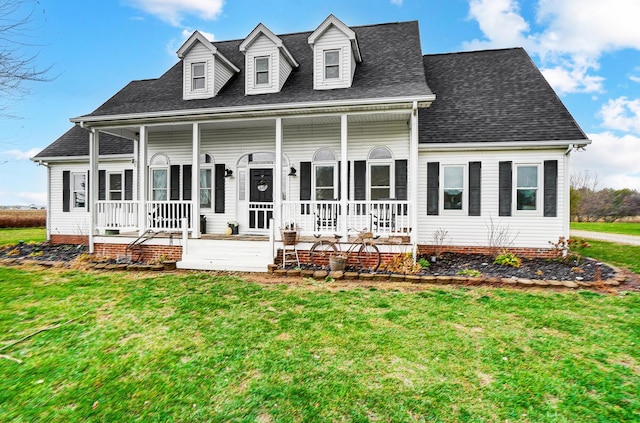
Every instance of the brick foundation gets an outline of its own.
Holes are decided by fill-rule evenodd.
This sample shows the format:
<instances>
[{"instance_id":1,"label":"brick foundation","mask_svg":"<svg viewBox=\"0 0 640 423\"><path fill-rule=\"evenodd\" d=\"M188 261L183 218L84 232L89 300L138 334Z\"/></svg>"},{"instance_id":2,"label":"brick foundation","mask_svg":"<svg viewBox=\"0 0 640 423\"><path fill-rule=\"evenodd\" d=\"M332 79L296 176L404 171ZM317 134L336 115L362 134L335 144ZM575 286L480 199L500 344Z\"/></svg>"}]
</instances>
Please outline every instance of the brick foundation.
<instances>
[{"instance_id":1,"label":"brick foundation","mask_svg":"<svg viewBox=\"0 0 640 423\"><path fill-rule=\"evenodd\" d=\"M130 256L133 260L150 261L157 260L163 256L168 260L173 260L177 261L181 260L182 254L182 246L150 245L141 245L134 251L126 251L127 244L95 244L94 249L95 255L106 257L116 258Z\"/></svg>"},{"instance_id":2,"label":"brick foundation","mask_svg":"<svg viewBox=\"0 0 640 423\"><path fill-rule=\"evenodd\" d=\"M300 263L307 264L311 263L310 259L309 250L298 250L298 256ZM381 252L381 264L388 264L396 257L398 253L393 253ZM347 266L359 266L359 260L358 262L357 252L352 252L349 256L347 262ZM275 264L282 264L282 249L277 249Z\"/></svg>"},{"instance_id":3,"label":"brick foundation","mask_svg":"<svg viewBox=\"0 0 640 423\"><path fill-rule=\"evenodd\" d=\"M521 258L555 258L555 251L548 248L507 248L506 251L512 253ZM489 247L475 246L444 246L439 248L441 253L448 252L454 253L469 254L495 255L495 250ZM418 255L425 255L430 256L435 254L436 247L429 245L418 245Z\"/></svg>"},{"instance_id":4,"label":"brick foundation","mask_svg":"<svg viewBox=\"0 0 640 423\"><path fill-rule=\"evenodd\" d=\"M74 244L79 245L79 244L88 246L89 243L88 236L84 235L67 235L55 234L57 235L52 234L50 237L50 242L53 244Z\"/></svg>"}]
</instances>

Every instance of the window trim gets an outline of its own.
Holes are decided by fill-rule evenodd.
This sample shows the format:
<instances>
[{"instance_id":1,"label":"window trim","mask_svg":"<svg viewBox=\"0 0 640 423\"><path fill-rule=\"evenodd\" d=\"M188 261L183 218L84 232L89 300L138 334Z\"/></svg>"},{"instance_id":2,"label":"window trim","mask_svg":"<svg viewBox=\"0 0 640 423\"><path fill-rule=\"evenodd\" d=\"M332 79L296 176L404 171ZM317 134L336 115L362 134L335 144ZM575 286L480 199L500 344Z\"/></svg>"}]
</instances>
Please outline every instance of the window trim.
<instances>
[{"instance_id":1,"label":"window trim","mask_svg":"<svg viewBox=\"0 0 640 423\"><path fill-rule=\"evenodd\" d=\"M211 154L201 152L200 157L200 165L199 169L200 173L199 178L198 197L200 205L200 208L207 209L214 209L214 195L215 191L214 188L215 180L214 176L215 160ZM203 190L208 190L209 192L210 206L203 205L201 198L201 194ZM209 187L207 188L202 186L203 179L202 170L209 170Z\"/></svg>"},{"instance_id":2,"label":"window trim","mask_svg":"<svg viewBox=\"0 0 640 423\"><path fill-rule=\"evenodd\" d=\"M389 199L393 201L395 198L395 162L392 151L388 147L379 145L372 148L367 154L366 185L367 183L366 194L367 201L386 201L384 200L372 200L371 192L373 187L371 179L372 175L372 166L389 166ZM381 148L386 150L389 154L389 158L370 158L373 152ZM375 186L379 188L383 186Z\"/></svg>"},{"instance_id":3,"label":"window trim","mask_svg":"<svg viewBox=\"0 0 640 423\"><path fill-rule=\"evenodd\" d=\"M189 65L191 65L191 92L201 93L202 92L206 92L207 88L207 62L205 61L203 62L193 62ZM194 71L196 66L202 66L203 70L202 76L196 76ZM196 88L196 83L195 85L196 80L203 80L203 88Z\"/></svg>"},{"instance_id":4,"label":"window trim","mask_svg":"<svg viewBox=\"0 0 640 423\"><path fill-rule=\"evenodd\" d=\"M460 215L466 215L468 211L468 195L469 191L468 178L468 164L454 163L440 163L439 190L439 208L441 214ZM462 168L462 194L461 209L446 209L445 206L444 196L445 188L445 168Z\"/></svg>"},{"instance_id":5,"label":"window trim","mask_svg":"<svg viewBox=\"0 0 640 423\"><path fill-rule=\"evenodd\" d=\"M169 201L170 195L169 188L170 190L170 182L171 178L170 171L170 165L162 165L160 166L149 167L150 176L149 185L149 197L150 197L149 201ZM155 191L154 185L154 171L164 170L166 173L166 181L164 190L165 192L165 200L156 200L154 195Z\"/></svg>"},{"instance_id":6,"label":"window trim","mask_svg":"<svg viewBox=\"0 0 640 423\"><path fill-rule=\"evenodd\" d=\"M254 56L254 87L271 87L271 74L270 70L271 64L271 55L267 55L263 56ZM258 69L258 60L266 60L267 64L266 70L260 71ZM259 74L265 74L266 72L267 78L267 82L259 83L258 78Z\"/></svg>"},{"instance_id":7,"label":"window trim","mask_svg":"<svg viewBox=\"0 0 640 423\"><path fill-rule=\"evenodd\" d=\"M534 163L530 162L523 162L517 163L513 162L512 187L512 215L542 215L543 211L543 198L544 193L543 188L543 172L541 172L542 164L538 162ZM537 186L535 187L536 193L535 210L522 210L518 209L518 191L521 189L532 189L532 187L518 187L518 172L520 167L536 167L536 180Z\"/></svg>"},{"instance_id":8,"label":"window trim","mask_svg":"<svg viewBox=\"0 0 640 423\"><path fill-rule=\"evenodd\" d=\"M70 186L71 184L70 190L71 196L70 201L71 205L71 209L76 210L87 210L87 172L70 172ZM80 190L76 190L75 184L75 180L76 176L82 176L84 183L84 189ZM76 193L81 193L79 192L84 192L84 205L80 206L77 206L76 197Z\"/></svg>"},{"instance_id":9,"label":"window trim","mask_svg":"<svg viewBox=\"0 0 640 423\"><path fill-rule=\"evenodd\" d=\"M313 161L312 164L312 176L311 180L312 184L312 195L313 201L336 201L339 193L337 192L338 182L338 161ZM329 167L333 168L333 183L331 187L333 190L333 194L334 194L332 199L327 199L317 200L317 178L316 169L319 167ZM321 189L327 189L330 187L321 187Z\"/></svg>"},{"instance_id":10,"label":"window trim","mask_svg":"<svg viewBox=\"0 0 640 423\"><path fill-rule=\"evenodd\" d=\"M323 50L323 81L342 81L341 57L342 59L342 48L336 49L329 49ZM337 52L338 56L338 60L336 64L328 64L327 57L327 53ZM337 75L339 76L333 77L327 77L327 69L330 67L337 67Z\"/></svg>"},{"instance_id":11,"label":"window trim","mask_svg":"<svg viewBox=\"0 0 640 423\"><path fill-rule=\"evenodd\" d=\"M110 171L106 173L106 182L105 180L106 185L105 189L106 189L105 197L107 198L107 201L124 201L124 172L118 171ZM120 175L120 191L114 191L111 187L111 175ZM120 199L115 199L111 198L112 192L120 192Z\"/></svg>"}]
</instances>

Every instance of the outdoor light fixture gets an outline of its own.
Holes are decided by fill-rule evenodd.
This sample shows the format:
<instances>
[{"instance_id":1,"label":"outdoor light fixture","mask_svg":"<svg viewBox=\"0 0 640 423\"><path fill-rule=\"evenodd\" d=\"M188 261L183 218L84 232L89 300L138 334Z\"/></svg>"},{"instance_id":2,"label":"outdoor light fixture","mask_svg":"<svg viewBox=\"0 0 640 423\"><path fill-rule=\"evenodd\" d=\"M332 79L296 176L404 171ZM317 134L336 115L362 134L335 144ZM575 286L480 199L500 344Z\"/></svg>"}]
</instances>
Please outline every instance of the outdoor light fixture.
<instances>
[{"instance_id":1,"label":"outdoor light fixture","mask_svg":"<svg viewBox=\"0 0 640 423\"><path fill-rule=\"evenodd\" d=\"M227 168L225 168L225 172L224 176L225 178L230 177L234 176L233 175L233 171L231 169Z\"/></svg>"},{"instance_id":2,"label":"outdoor light fixture","mask_svg":"<svg viewBox=\"0 0 640 423\"><path fill-rule=\"evenodd\" d=\"M293 176L293 177L297 176L296 174L297 170L292 166L291 165L290 170L288 176Z\"/></svg>"}]
</instances>

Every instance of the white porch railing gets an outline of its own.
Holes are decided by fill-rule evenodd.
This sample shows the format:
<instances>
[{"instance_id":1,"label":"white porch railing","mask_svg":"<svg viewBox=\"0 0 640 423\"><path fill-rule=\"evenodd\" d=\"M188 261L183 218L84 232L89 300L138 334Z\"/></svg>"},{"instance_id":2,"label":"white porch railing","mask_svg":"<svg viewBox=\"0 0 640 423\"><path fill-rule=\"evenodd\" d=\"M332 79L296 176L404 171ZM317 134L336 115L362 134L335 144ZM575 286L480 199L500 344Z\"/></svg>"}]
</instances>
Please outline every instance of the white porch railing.
<instances>
[{"instance_id":1,"label":"white porch railing","mask_svg":"<svg viewBox=\"0 0 640 423\"><path fill-rule=\"evenodd\" d=\"M96 201L96 228L100 230L136 230L138 227L138 203L133 201L101 201Z\"/></svg>"},{"instance_id":2,"label":"white porch railing","mask_svg":"<svg viewBox=\"0 0 640 423\"><path fill-rule=\"evenodd\" d=\"M359 230L367 228L377 235L409 235L411 229L410 225L411 217L411 208L408 201L388 201L351 201L347 203L346 215L344 220L348 229L354 229ZM299 228L303 234L330 234L342 232L341 203L334 201L283 201L280 228L292 224Z\"/></svg>"},{"instance_id":3,"label":"white porch railing","mask_svg":"<svg viewBox=\"0 0 640 423\"><path fill-rule=\"evenodd\" d=\"M147 229L167 231L178 231L182 230L182 218L186 218L188 227L191 230L192 201L146 201L147 211Z\"/></svg>"},{"instance_id":4,"label":"white porch railing","mask_svg":"<svg viewBox=\"0 0 640 423\"><path fill-rule=\"evenodd\" d=\"M252 230L267 230L273 216L273 202L249 202L249 228Z\"/></svg>"}]
</instances>

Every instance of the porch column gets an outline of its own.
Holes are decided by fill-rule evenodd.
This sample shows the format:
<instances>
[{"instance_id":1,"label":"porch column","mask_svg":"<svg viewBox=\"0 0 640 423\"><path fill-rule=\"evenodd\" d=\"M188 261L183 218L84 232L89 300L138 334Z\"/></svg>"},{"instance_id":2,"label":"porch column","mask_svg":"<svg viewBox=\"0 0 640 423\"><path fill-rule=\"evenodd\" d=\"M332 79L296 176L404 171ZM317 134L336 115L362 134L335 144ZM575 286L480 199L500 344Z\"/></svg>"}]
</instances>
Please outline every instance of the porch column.
<instances>
[{"instance_id":1,"label":"porch column","mask_svg":"<svg viewBox=\"0 0 640 423\"><path fill-rule=\"evenodd\" d=\"M199 222L200 210L200 123L193 123L192 134L192 186L191 190L192 194L192 208L193 212L191 218L192 238L201 238Z\"/></svg>"},{"instance_id":2,"label":"porch column","mask_svg":"<svg viewBox=\"0 0 640 423\"><path fill-rule=\"evenodd\" d=\"M140 126L139 131L139 152L137 171L137 179L139 183L138 196L138 230L140 236L146 231L147 220L146 205L148 186L147 155L148 134L147 131L146 126Z\"/></svg>"},{"instance_id":3,"label":"porch column","mask_svg":"<svg viewBox=\"0 0 640 423\"><path fill-rule=\"evenodd\" d=\"M418 226L418 216L417 212L418 196L418 151L419 147L418 132L418 112L417 101L413 101L410 125L410 150L409 167L410 171L409 175L408 194L411 232L410 233L410 238L412 246L414 259L415 261L417 250L417 242L418 236L417 232Z\"/></svg>"},{"instance_id":4,"label":"porch column","mask_svg":"<svg viewBox=\"0 0 640 423\"><path fill-rule=\"evenodd\" d=\"M274 223L279 229L282 225L281 217L282 197L282 144L283 140L282 125L282 118L275 118L275 158L274 181L274 193L273 197L274 207L273 215L274 219Z\"/></svg>"},{"instance_id":5,"label":"porch column","mask_svg":"<svg viewBox=\"0 0 640 423\"><path fill-rule=\"evenodd\" d=\"M89 158L90 171L89 174L89 186L86 192L85 197L89 211L89 232L88 237L89 249L89 253L94 253L94 237L96 229L96 201L98 197L99 183L98 185L99 176L99 131L96 129L92 129L90 133Z\"/></svg>"},{"instance_id":6,"label":"porch column","mask_svg":"<svg viewBox=\"0 0 640 423\"><path fill-rule=\"evenodd\" d=\"M341 137L340 170L340 177L341 179L340 184L341 188L340 197L340 212L338 217L339 221L339 225L343 239L347 240L348 238L347 218L348 198L349 187L348 170L348 115L344 113L341 117Z\"/></svg>"}]
</instances>

